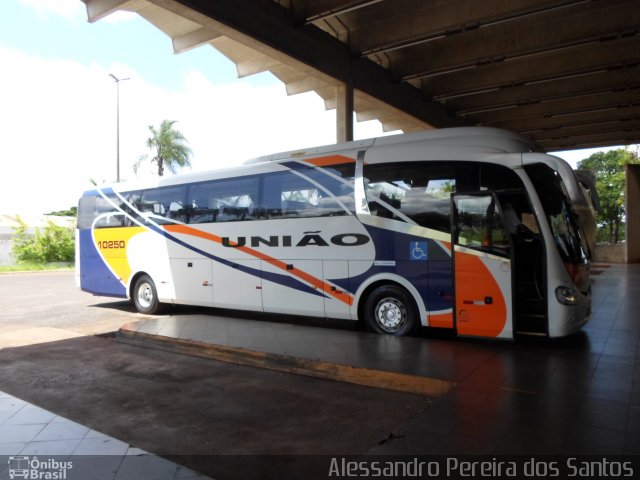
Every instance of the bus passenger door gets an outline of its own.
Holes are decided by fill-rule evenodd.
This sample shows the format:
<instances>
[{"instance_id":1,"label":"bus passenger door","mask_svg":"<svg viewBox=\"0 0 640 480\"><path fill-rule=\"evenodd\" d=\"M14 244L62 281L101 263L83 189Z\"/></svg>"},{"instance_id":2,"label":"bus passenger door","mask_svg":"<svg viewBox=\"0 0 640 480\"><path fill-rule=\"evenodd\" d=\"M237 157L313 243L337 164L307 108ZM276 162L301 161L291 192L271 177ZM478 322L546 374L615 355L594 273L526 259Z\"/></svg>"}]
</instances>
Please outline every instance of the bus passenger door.
<instances>
[{"instance_id":1,"label":"bus passenger door","mask_svg":"<svg viewBox=\"0 0 640 480\"><path fill-rule=\"evenodd\" d=\"M455 297L455 324L458 335L513 339L512 268L510 236L504 226L504 221L500 205L495 195L485 192L475 194L456 194L452 196L452 232Z\"/></svg>"}]
</instances>

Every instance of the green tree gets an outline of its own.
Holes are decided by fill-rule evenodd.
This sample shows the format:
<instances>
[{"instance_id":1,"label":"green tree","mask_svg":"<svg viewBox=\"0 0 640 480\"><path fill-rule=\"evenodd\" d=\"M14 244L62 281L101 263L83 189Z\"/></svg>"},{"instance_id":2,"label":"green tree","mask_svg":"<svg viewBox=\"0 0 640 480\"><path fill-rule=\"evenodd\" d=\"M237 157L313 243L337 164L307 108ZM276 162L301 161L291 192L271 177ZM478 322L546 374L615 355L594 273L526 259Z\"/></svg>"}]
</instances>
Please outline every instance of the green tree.
<instances>
[{"instance_id":1,"label":"green tree","mask_svg":"<svg viewBox=\"0 0 640 480\"><path fill-rule=\"evenodd\" d=\"M77 215L77 208L76 206L72 206L67 210L53 211L45 214L45 215L56 216L63 216L76 217Z\"/></svg>"},{"instance_id":2,"label":"green tree","mask_svg":"<svg viewBox=\"0 0 640 480\"><path fill-rule=\"evenodd\" d=\"M600 202L601 210L598 214L597 221L600 228L606 230L609 243L618 243L620 239L621 225L624 221L625 215L624 197L625 193L625 165L631 163L638 163L638 154L628 149L618 149L605 152L598 152L583 160L578 163L578 168L590 169L596 174L596 187Z\"/></svg>"},{"instance_id":3,"label":"green tree","mask_svg":"<svg viewBox=\"0 0 640 480\"><path fill-rule=\"evenodd\" d=\"M17 220L21 226L15 228L15 235L12 250L12 254L18 261L40 263L63 262L73 262L75 255L75 240L73 228L58 226L49 220L44 229L36 229L35 234L31 235L27 233L28 227L24 221L18 217Z\"/></svg>"},{"instance_id":4,"label":"green tree","mask_svg":"<svg viewBox=\"0 0 640 480\"><path fill-rule=\"evenodd\" d=\"M148 125L151 135L147 140L147 147L155 153L150 162L156 163L158 175L163 176L165 168L174 173L180 168L191 166L190 162L191 150L186 139L182 133L173 127L176 121L167 120L163 120L158 130L152 125ZM143 155L134 166L134 171L136 173L141 163L148 160L149 155Z\"/></svg>"}]
</instances>

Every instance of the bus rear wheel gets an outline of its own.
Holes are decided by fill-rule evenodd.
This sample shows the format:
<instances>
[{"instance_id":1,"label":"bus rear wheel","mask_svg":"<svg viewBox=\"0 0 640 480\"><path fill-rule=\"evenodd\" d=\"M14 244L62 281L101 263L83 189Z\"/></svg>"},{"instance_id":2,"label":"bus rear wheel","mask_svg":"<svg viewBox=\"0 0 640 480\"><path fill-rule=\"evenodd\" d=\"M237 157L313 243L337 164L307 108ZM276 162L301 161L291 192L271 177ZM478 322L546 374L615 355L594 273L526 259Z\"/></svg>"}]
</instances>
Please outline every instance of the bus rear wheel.
<instances>
[{"instance_id":1,"label":"bus rear wheel","mask_svg":"<svg viewBox=\"0 0 640 480\"><path fill-rule=\"evenodd\" d=\"M414 332L418 326L418 321L415 303L408 292L402 288L394 285L386 285L376 288L367 298L364 307L364 316L365 322L370 329L376 332L398 336L408 335Z\"/></svg>"},{"instance_id":2,"label":"bus rear wheel","mask_svg":"<svg viewBox=\"0 0 640 480\"><path fill-rule=\"evenodd\" d=\"M150 276L144 274L137 279L134 286L132 298L138 312L151 315L160 313L162 306L158 299L157 291L154 283Z\"/></svg>"}]
</instances>

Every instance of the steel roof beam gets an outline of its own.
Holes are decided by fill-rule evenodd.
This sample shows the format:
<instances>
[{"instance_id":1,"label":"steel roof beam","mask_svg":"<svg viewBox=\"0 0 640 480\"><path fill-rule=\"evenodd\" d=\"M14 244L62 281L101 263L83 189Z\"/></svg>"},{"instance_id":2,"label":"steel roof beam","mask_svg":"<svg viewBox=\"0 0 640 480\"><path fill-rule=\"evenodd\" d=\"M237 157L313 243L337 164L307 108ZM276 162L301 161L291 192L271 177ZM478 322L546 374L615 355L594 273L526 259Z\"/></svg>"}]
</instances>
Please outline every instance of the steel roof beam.
<instances>
[{"instance_id":1,"label":"steel roof beam","mask_svg":"<svg viewBox=\"0 0 640 480\"><path fill-rule=\"evenodd\" d=\"M208 28L203 27L183 35L172 38L173 49L175 54L183 53L208 43L220 37L219 33Z\"/></svg>"},{"instance_id":2,"label":"steel roof beam","mask_svg":"<svg viewBox=\"0 0 640 480\"><path fill-rule=\"evenodd\" d=\"M601 121L588 125L566 126L550 130L545 129L528 133L537 141L557 141L563 139L581 136L596 135L600 133L606 133L610 134L615 133L626 132L640 129L640 118L618 119L617 120Z\"/></svg>"},{"instance_id":3,"label":"steel roof beam","mask_svg":"<svg viewBox=\"0 0 640 480\"><path fill-rule=\"evenodd\" d=\"M487 111L475 114L469 114L468 117L479 123L487 124L498 123L508 120L515 120L528 117L541 118L552 116L559 116L621 108L640 104L640 95L631 95L626 91L610 93L604 93L580 97L575 97L567 99L533 103L534 104L516 106L498 111ZM640 94L640 89L636 86L635 92ZM630 100L635 97L636 101Z\"/></svg>"},{"instance_id":4,"label":"steel roof beam","mask_svg":"<svg viewBox=\"0 0 640 480\"><path fill-rule=\"evenodd\" d=\"M480 113L510 108L515 106L566 99L630 89L640 87L640 66L612 71L597 72L583 78L577 83L574 78L551 80L544 82L534 82L516 86L505 86L489 95L471 95L452 99L446 102L448 106L457 111L459 115Z\"/></svg>"},{"instance_id":5,"label":"steel roof beam","mask_svg":"<svg viewBox=\"0 0 640 480\"><path fill-rule=\"evenodd\" d=\"M97 21L117 11L125 8L127 4L131 3L131 0L82 0L86 6L88 20L92 23Z\"/></svg>"},{"instance_id":6,"label":"steel roof beam","mask_svg":"<svg viewBox=\"0 0 640 480\"><path fill-rule=\"evenodd\" d=\"M611 145L612 143L625 144L632 144L640 142L640 127L626 131L618 132L604 132L596 134L578 135L565 138L561 138L549 140L538 140L537 143L547 150L559 150L583 148L591 147L601 145Z\"/></svg>"},{"instance_id":7,"label":"steel roof beam","mask_svg":"<svg viewBox=\"0 0 640 480\"><path fill-rule=\"evenodd\" d=\"M343 3L341 5L316 13L309 15L305 20L305 24L308 24L324 20L340 15L361 9L383 1L384 0L360 0L358 1Z\"/></svg>"},{"instance_id":8,"label":"steel roof beam","mask_svg":"<svg viewBox=\"0 0 640 480\"><path fill-rule=\"evenodd\" d=\"M238 77L241 78L249 76L267 71L271 68L278 66L281 63L277 60L265 55L260 56L252 59L237 63L236 66Z\"/></svg>"},{"instance_id":9,"label":"steel roof beam","mask_svg":"<svg viewBox=\"0 0 640 480\"><path fill-rule=\"evenodd\" d=\"M398 50L419 45L443 38L455 36L501 23L511 22L574 5L587 3L592 0L566 0L562 1L538 0L520 0L516 2L479 2L475 0L464 0L456 3L454 10L450 4L437 4L421 9L414 9L392 18L384 18L373 29L371 24L364 24L362 28L353 28L350 34L354 49L360 49L361 55L365 56Z\"/></svg>"},{"instance_id":10,"label":"steel roof beam","mask_svg":"<svg viewBox=\"0 0 640 480\"><path fill-rule=\"evenodd\" d=\"M545 130L549 130L558 129L569 126L577 127L598 124L618 120L627 120L640 117L640 106L631 106L624 108L619 108L601 111L582 112L578 112L561 116L551 116L539 118L526 118L514 119L498 122L492 126L507 128L529 135Z\"/></svg>"},{"instance_id":11,"label":"steel roof beam","mask_svg":"<svg viewBox=\"0 0 640 480\"><path fill-rule=\"evenodd\" d=\"M640 64L640 58L637 53L640 49L640 35L601 43L592 47L580 49L570 52L558 52L539 57L483 66L473 70L473 74L454 74L431 78L422 81L424 91L429 93L437 100L477 94L510 86L572 78L615 70L619 68L632 68Z\"/></svg>"},{"instance_id":12,"label":"steel roof beam","mask_svg":"<svg viewBox=\"0 0 640 480\"><path fill-rule=\"evenodd\" d=\"M315 90L321 88L326 87L326 83L314 77L310 76L307 76L302 79L286 83L286 90L288 95L292 95L299 94Z\"/></svg>"},{"instance_id":13,"label":"steel roof beam","mask_svg":"<svg viewBox=\"0 0 640 480\"><path fill-rule=\"evenodd\" d=\"M232 0L218 0L214 2L203 0L177 0L177 2L225 26L232 31L227 34L249 37L260 43L266 54L280 52L278 57L287 56L339 82L347 84L352 81L354 88L374 97L393 107L435 127L461 126L467 124L464 120L453 115L437 102L425 101L422 96L422 92L410 85L392 83L389 72L367 59L352 59L349 47L313 25L294 27L292 13L271 0L244 0L240 2Z\"/></svg>"},{"instance_id":14,"label":"steel roof beam","mask_svg":"<svg viewBox=\"0 0 640 480\"><path fill-rule=\"evenodd\" d=\"M413 48L402 54L391 55L392 71L396 77L405 80L431 77L474 68L479 66L534 57L597 44L613 39L640 34L640 9L623 8L631 3L627 0L610 0L603 9L601 4L591 3L579 6L579 13L574 12L575 7L563 9L563 14L549 18L541 18L534 22L526 22L518 26L506 24L469 32L454 39L445 39L421 48ZM592 21L596 13L598 18L597 22Z\"/></svg>"}]
</instances>

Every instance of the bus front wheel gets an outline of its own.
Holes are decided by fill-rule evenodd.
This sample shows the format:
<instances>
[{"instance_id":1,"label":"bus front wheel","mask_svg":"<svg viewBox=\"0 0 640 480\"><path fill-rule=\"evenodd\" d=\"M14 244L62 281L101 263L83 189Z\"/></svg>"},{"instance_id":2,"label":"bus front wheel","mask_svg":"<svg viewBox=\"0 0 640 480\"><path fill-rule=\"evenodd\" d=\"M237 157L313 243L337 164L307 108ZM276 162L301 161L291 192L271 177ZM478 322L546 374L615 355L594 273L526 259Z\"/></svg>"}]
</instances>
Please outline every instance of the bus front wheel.
<instances>
[{"instance_id":1,"label":"bus front wheel","mask_svg":"<svg viewBox=\"0 0 640 480\"><path fill-rule=\"evenodd\" d=\"M364 312L365 322L370 329L376 332L398 336L408 335L414 332L417 328L418 324L415 303L408 292L402 288L394 285L386 285L376 288L367 298L364 307Z\"/></svg>"},{"instance_id":2,"label":"bus front wheel","mask_svg":"<svg viewBox=\"0 0 640 480\"><path fill-rule=\"evenodd\" d=\"M140 313L152 315L160 312L162 304L159 302L156 288L154 282L148 275L144 274L137 279L135 283L132 297L136 308Z\"/></svg>"}]
</instances>

